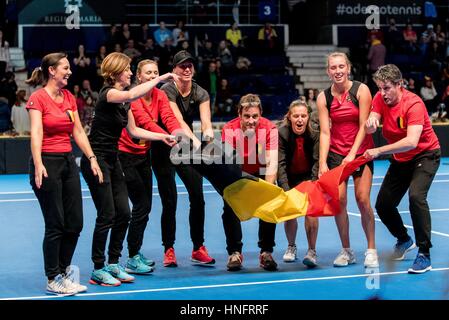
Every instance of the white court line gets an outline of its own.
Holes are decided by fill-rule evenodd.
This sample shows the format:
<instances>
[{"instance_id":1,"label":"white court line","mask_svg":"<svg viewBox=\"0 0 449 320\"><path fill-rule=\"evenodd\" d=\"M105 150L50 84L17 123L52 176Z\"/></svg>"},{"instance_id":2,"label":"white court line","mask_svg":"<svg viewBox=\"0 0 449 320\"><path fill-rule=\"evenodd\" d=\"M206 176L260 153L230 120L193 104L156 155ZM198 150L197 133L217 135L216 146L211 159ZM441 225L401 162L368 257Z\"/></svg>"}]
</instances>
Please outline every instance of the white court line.
<instances>
[{"instance_id":1,"label":"white court line","mask_svg":"<svg viewBox=\"0 0 449 320\"><path fill-rule=\"evenodd\" d=\"M433 180L432 183L444 183L449 182L449 178L448 180ZM370 185L375 186L379 186L383 183L373 183ZM354 184L348 184L348 187L354 187Z\"/></svg>"},{"instance_id":2,"label":"white court line","mask_svg":"<svg viewBox=\"0 0 449 320\"><path fill-rule=\"evenodd\" d=\"M10 199L0 200L0 203L9 202L22 202L37 201L37 198L30 198L26 199ZM214 190L215 191L203 191L204 194L209 194L218 193ZM188 195L188 192L177 192L178 195ZM86 199L90 199L93 197L89 196L84 196L81 198ZM161 194L157 193L153 193L154 196L158 196Z\"/></svg>"},{"instance_id":3,"label":"white court line","mask_svg":"<svg viewBox=\"0 0 449 320\"><path fill-rule=\"evenodd\" d=\"M0 192L0 195L20 194L33 194L33 190L27 190L29 191L24 191L4 192ZM449 173L437 173L436 176L449 176ZM384 176L373 176L373 179L380 179L384 178ZM435 180L432 182L449 182L449 180ZM207 183L203 184L203 187L207 187L212 186L210 183ZM176 185L177 188L185 188L184 184L179 184L181 185ZM374 183L371 185L376 186L381 185L381 183ZM88 189L83 187L82 191L85 192L90 190ZM349 183L348 187L353 187L354 185ZM153 186L153 190L157 188L157 186Z\"/></svg>"},{"instance_id":4,"label":"white court line","mask_svg":"<svg viewBox=\"0 0 449 320\"><path fill-rule=\"evenodd\" d=\"M77 294L76 297L82 297L95 296L128 294L145 293L157 292L178 291L188 290L207 289L215 288L236 287L260 285L306 282L313 281L322 281L340 279L361 278L366 277L408 274L408 271L398 271L396 272L372 273L359 274L342 276L335 276L323 277L291 279L280 280L262 281L253 282L235 283L221 284L197 286L176 287L135 290L108 292ZM60 296L31 296L29 297L3 298L1 300L20 300L43 299L60 299ZM448 271L449 267L442 268L435 268L430 270L431 272Z\"/></svg>"},{"instance_id":5,"label":"white court line","mask_svg":"<svg viewBox=\"0 0 449 320\"><path fill-rule=\"evenodd\" d=\"M449 234L443 233L437 231L433 231L432 229L431 233L442 236L447 237L449 237ZM356 213L348 212L348 215L357 216L357 217L361 217L361 214ZM404 224L405 227L409 229L413 230L413 226L408 225ZM383 222L378 218L373 219L378 222ZM377 214L376 215L377 217Z\"/></svg>"},{"instance_id":6,"label":"white court line","mask_svg":"<svg viewBox=\"0 0 449 320\"><path fill-rule=\"evenodd\" d=\"M31 190L29 191L24 191L4 192L0 192L0 195L6 195L25 194L31 194L35 193ZM449 178L448 180L435 180L431 183L444 183L449 182ZM380 183L372 183L372 186L379 186L382 184ZM82 192L88 192L89 190L88 188L84 188L83 187ZM208 187L213 186L210 184L203 184L203 187ZM185 186L183 185L176 185L177 188L185 188ZM354 184L348 184L348 187L354 187ZM153 189L157 189L157 186L153 186Z\"/></svg>"}]
</instances>

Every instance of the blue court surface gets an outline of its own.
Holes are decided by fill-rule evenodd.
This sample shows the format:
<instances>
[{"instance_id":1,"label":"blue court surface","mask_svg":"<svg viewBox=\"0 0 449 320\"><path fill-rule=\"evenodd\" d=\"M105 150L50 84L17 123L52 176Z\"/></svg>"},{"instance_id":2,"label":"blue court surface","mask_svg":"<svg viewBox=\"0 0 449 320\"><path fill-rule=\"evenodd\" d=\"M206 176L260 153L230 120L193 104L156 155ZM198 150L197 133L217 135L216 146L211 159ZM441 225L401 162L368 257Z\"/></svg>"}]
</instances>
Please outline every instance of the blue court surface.
<instances>
[{"instance_id":1,"label":"blue court surface","mask_svg":"<svg viewBox=\"0 0 449 320\"><path fill-rule=\"evenodd\" d=\"M357 255L357 263L346 268L335 268L332 264L341 247L337 229L333 218L321 218L317 247L319 267L309 270L301 262L307 248L303 223L304 218L299 218L299 231L297 240L299 259L293 263L284 263L281 258L287 246L283 225L277 225L276 244L274 256L279 265L279 272L267 272L259 267L257 240L258 221L254 219L243 223L243 241L244 269L238 272L226 271L227 254L221 217L222 209L222 199L208 182L204 181L206 208L205 243L210 253L217 261L214 267L193 266L190 261L192 246L189 238L188 219L188 196L182 183L178 181L177 239L175 246L178 263L178 268L163 268L163 248L161 244L160 223L161 206L159 196L155 185L153 208L145 236L142 252L156 261L156 270L149 276L136 276L136 282L111 288L87 284L93 267L89 256L96 212L86 184L82 181L84 201L84 226L72 263L80 268L81 282L88 285L88 291L76 296L63 298L45 295L46 280L43 268L42 241L44 230L43 220L39 205L29 185L27 175L0 175L0 299L15 300L185 300L189 301L212 300L357 300L377 299L394 300L449 300L449 205L447 200L449 187L449 158L444 158L429 193L428 199L432 217L432 247L431 254L433 270L421 275L408 274L407 270L415 258L416 250L408 254L404 261L392 262L387 259L396 241L376 216L376 241L380 259L380 269L366 270L363 265L366 243L353 193L352 180L349 187L349 201L351 246ZM385 160L375 161L375 171L371 196L373 205L388 164ZM410 235L414 238L406 195L400 205L401 214L410 231ZM121 263L127 262L126 242Z\"/></svg>"}]
</instances>

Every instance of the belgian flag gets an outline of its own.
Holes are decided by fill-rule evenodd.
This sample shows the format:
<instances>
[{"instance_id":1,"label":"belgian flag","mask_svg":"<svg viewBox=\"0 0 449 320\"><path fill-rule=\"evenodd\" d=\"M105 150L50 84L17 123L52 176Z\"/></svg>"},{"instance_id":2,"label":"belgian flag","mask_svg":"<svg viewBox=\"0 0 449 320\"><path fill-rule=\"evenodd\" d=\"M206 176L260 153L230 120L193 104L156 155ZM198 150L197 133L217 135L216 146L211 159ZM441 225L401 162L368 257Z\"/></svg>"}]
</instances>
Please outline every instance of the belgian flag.
<instances>
[{"instance_id":1,"label":"belgian flag","mask_svg":"<svg viewBox=\"0 0 449 320\"><path fill-rule=\"evenodd\" d=\"M340 212L339 199L339 185L349 177L355 170L369 160L362 156L347 164L339 166L323 174L318 181L306 181L286 192L281 188L266 181L243 172L240 165L223 161L219 165L208 160L208 163L203 162L192 165L200 174L207 178L217 191L229 205L242 222L255 217L271 223L277 223L307 215L316 217L323 216L334 216Z\"/></svg>"},{"instance_id":2,"label":"belgian flag","mask_svg":"<svg viewBox=\"0 0 449 320\"><path fill-rule=\"evenodd\" d=\"M73 111L69 109L70 110L66 110L66 114L68 117L71 123L73 123L75 121L74 118Z\"/></svg>"},{"instance_id":3,"label":"belgian flag","mask_svg":"<svg viewBox=\"0 0 449 320\"><path fill-rule=\"evenodd\" d=\"M398 128L403 129L407 128L406 127L406 124L404 118L400 116L400 117L397 118L397 122Z\"/></svg>"}]
</instances>

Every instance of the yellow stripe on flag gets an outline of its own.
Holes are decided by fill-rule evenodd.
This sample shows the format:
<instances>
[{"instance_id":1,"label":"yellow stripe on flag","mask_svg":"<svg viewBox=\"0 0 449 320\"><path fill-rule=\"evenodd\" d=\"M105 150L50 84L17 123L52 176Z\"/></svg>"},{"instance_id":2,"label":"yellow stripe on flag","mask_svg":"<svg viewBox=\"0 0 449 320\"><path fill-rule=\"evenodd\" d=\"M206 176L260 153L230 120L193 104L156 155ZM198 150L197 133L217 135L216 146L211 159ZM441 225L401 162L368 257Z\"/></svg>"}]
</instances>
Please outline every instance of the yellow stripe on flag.
<instances>
[{"instance_id":1,"label":"yellow stripe on flag","mask_svg":"<svg viewBox=\"0 0 449 320\"><path fill-rule=\"evenodd\" d=\"M295 189L285 192L279 187L260 179L256 181L248 179L241 179L224 188L224 199L234 211L241 221L245 221L255 217L257 217L267 222L273 223L277 223L292 219L297 217L306 215L308 203L306 195L300 192Z\"/></svg>"}]
</instances>

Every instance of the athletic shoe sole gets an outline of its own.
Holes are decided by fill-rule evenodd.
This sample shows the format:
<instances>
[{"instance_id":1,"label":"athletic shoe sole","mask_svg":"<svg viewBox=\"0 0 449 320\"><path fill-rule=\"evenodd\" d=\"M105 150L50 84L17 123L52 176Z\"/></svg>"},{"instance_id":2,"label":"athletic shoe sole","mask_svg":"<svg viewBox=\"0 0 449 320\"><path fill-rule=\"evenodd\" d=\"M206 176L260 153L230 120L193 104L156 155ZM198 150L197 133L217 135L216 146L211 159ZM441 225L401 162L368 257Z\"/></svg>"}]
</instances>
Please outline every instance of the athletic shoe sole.
<instances>
[{"instance_id":1,"label":"athletic shoe sole","mask_svg":"<svg viewBox=\"0 0 449 320\"><path fill-rule=\"evenodd\" d=\"M215 265L215 259L213 259L209 262L204 262L191 258L191 262L193 262L193 265L206 266L207 266L211 267Z\"/></svg>"},{"instance_id":2,"label":"athletic shoe sole","mask_svg":"<svg viewBox=\"0 0 449 320\"><path fill-rule=\"evenodd\" d=\"M419 274L424 273L431 270L433 268L430 266L426 268L421 270L417 270L411 269L413 268L408 269L408 273L413 274Z\"/></svg>"},{"instance_id":3,"label":"athletic shoe sole","mask_svg":"<svg viewBox=\"0 0 449 320\"><path fill-rule=\"evenodd\" d=\"M357 263L354 261L353 262L349 262L345 264L335 264L334 262L333 266L336 267L347 267L349 265Z\"/></svg>"},{"instance_id":4,"label":"athletic shoe sole","mask_svg":"<svg viewBox=\"0 0 449 320\"><path fill-rule=\"evenodd\" d=\"M287 258L283 258L283 261L287 263L295 262L297 259L297 258L292 259L290 258L285 259Z\"/></svg>"},{"instance_id":5,"label":"athletic shoe sole","mask_svg":"<svg viewBox=\"0 0 449 320\"><path fill-rule=\"evenodd\" d=\"M309 259L305 259L301 262L305 265L310 268L315 268L317 265L317 263L315 263L311 260Z\"/></svg>"},{"instance_id":6,"label":"athletic shoe sole","mask_svg":"<svg viewBox=\"0 0 449 320\"><path fill-rule=\"evenodd\" d=\"M63 294L65 293L59 293L47 290L46 289L46 294L51 295L62 297L73 296L77 294L78 292L69 293Z\"/></svg>"},{"instance_id":7,"label":"athletic shoe sole","mask_svg":"<svg viewBox=\"0 0 449 320\"><path fill-rule=\"evenodd\" d=\"M169 267L173 268L178 266L177 263L175 263L171 262L173 263L164 264L164 267Z\"/></svg>"},{"instance_id":8,"label":"athletic shoe sole","mask_svg":"<svg viewBox=\"0 0 449 320\"><path fill-rule=\"evenodd\" d=\"M116 284L108 284L98 281L96 281L92 279L91 280L90 278L89 283L95 285L99 285L107 287L113 287L120 286L121 284L121 282L120 282Z\"/></svg>"},{"instance_id":9,"label":"athletic shoe sole","mask_svg":"<svg viewBox=\"0 0 449 320\"><path fill-rule=\"evenodd\" d=\"M150 271L144 272L138 271L131 269L125 267L125 270L127 273L141 275L147 275L153 272L153 269L148 270ZM119 278L118 280L120 280Z\"/></svg>"},{"instance_id":10,"label":"athletic shoe sole","mask_svg":"<svg viewBox=\"0 0 449 320\"><path fill-rule=\"evenodd\" d=\"M416 248L416 244L414 242L409 248L405 250L404 254L400 257L396 258L392 258L392 260L397 261L401 261L405 259L405 255L410 251Z\"/></svg>"}]
</instances>

